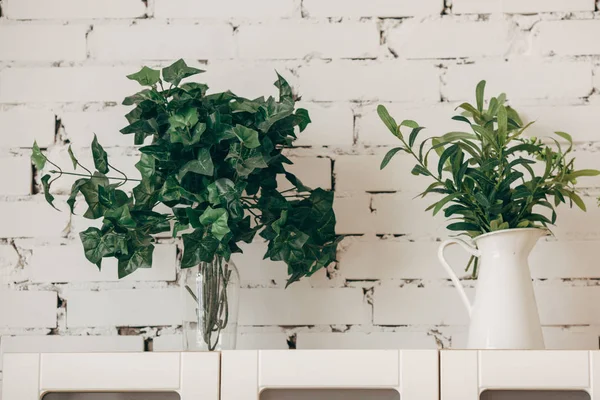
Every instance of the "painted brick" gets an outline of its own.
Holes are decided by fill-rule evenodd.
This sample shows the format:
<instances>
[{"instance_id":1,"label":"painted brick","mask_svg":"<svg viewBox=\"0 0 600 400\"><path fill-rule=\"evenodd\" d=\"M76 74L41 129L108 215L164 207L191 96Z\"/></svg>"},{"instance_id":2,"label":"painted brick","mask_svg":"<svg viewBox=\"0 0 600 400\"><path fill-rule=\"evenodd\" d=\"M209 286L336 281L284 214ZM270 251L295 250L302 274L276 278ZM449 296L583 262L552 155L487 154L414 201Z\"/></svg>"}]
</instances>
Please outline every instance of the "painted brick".
<instances>
[{"instance_id":1,"label":"painted brick","mask_svg":"<svg viewBox=\"0 0 600 400\"><path fill-rule=\"evenodd\" d=\"M554 235L560 240L568 239L591 238L596 238L600 237L600 226L589 221L597 221L600 216L600 207L599 209L596 197L581 196L587 208L587 212L583 212L576 206L573 208L563 205L557 208L557 226L551 228Z\"/></svg>"},{"instance_id":2,"label":"painted brick","mask_svg":"<svg viewBox=\"0 0 600 400\"><path fill-rule=\"evenodd\" d=\"M536 26L536 34L535 45L543 55L591 55L595 55L600 54L600 44L597 39L600 35L600 21L594 20L587 20L577 21L564 21L542 22Z\"/></svg>"},{"instance_id":3,"label":"painted brick","mask_svg":"<svg viewBox=\"0 0 600 400\"><path fill-rule=\"evenodd\" d=\"M15 282L21 282L27 279L23 273L23 269L19 268L21 262L20 255L12 245L8 244L6 245L0 245L0 285L8 285Z\"/></svg>"},{"instance_id":4,"label":"painted brick","mask_svg":"<svg viewBox=\"0 0 600 400\"><path fill-rule=\"evenodd\" d=\"M550 284L545 285L540 285L535 288L535 292L539 310L541 323L544 325L598 325L600 321L600 286L574 287L567 284Z\"/></svg>"},{"instance_id":5,"label":"painted brick","mask_svg":"<svg viewBox=\"0 0 600 400\"><path fill-rule=\"evenodd\" d=\"M294 164L285 166L287 171L295 175L306 185L313 188L319 187L326 190L331 189L331 160L328 158L306 157L290 157L290 159ZM278 188L281 190L285 190L290 188L293 186L284 177L280 176L278 179Z\"/></svg>"},{"instance_id":6,"label":"painted brick","mask_svg":"<svg viewBox=\"0 0 600 400\"><path fill-rule=\"evenodd\" d=\"M494 62L484 62L468 65L454 65L449 67L444 78L446 84L442 88L442 92L449 101L462 100L470 100L474 101L476 84L482 79L486 79L488 83L485 91L490 95L497 95L504 91L510 99L578 98L588 96L592 89L591 63L583 61L560 61L550 62L549 61L511 61L502 63ZM565 76L569 76L570 85L548 85L548 82L557 82L562 80Z\"/></svg>"},{"instance_id":7,"label":"painted brick","mask_svg":"<svg viewBox=\"0 0 600 400\"><path fill-rule=\"evenodd\" d=\"M216 62L211 62L205 67L206 73L201 75L201 80L207 83L210 88L209 93L216 93L230 90L237 95L248 98L255 98L263 96L278 96L279 92L273 84L277 79L276 71L278 72L295 87L292 74L287 70L285 64L269 62L239 62L218 61Z\"/></svg>"},{"instance_id":8,"label":"painted brick","mask_svg":"<svg viewBox=\"0 0 600 400\"><path fill-rule=\"evenodd\" d=\"M48 335L44 336L5 336L1 338L0 354L13 353L59 353L82 352L88 353L95 352L133 352L144 351L144 339L140 336L63 336Z\"/></svg>"},{"instance_id":9,"label":"painted brick","mask_svg":"<svg viewBox=\"0 0 600 400\"><path fill-rule=\"evenodd\" d=\"M80 243L64 246L41 246L34 248L33 255L29 263L31 281L43 283L50 282L87 282L118 281L117 266L117 260L112 258L103 260L101 271L86 259ZM175 281L177 263L176 258L176 245L156 245L153 257L153 267L140 269L123 279L130 281Z\"/></svg>"},{"instance_id":10,"label":"painted brick","mask_svg":"<svg viewBox=\"0 0 600 400\"><path fill-rule=\"evenodd\" d=\"M509 27L507 23L499 21L473 22L444 18L424 21L409 20L403 23L398 27L388 32L388 43L391 50L401 58L414 59L424 59L501 56L507 52L509 45Z\"/></svg>"},{"instance_id":11,"label":"painted brick","mask_svg":"<svg viewBox=\"0 0 600 400\"><path fill-rule=\"evenodd\" d=\"M12 148L21 147L28 148L32 147L33 142L37 141L38 145L43 148L48 146L54 142L55 118L54 114L49 111L34 109L28 109L19 107L4 111L0 111L0 135L2 135L2 141L0 144L3 148Z\"/></svg>"},{"instance_id":12,"label":"painted brick","mask_svg":"<svg viewBox=\"0 0 600 400\"><path fill-rule=\"evenodd\" d=\"M530 0L526 1L518 0L453 0L452 12L456 14L470 14L501 13L530 14L546 12L592 11L594 11L594 0Z\"/></svg>"},{"instance_id":13,"label":"painted brick","mask_svg":"<svg viewBox=\"0 0 600 400\"><path fill-rule=\"evenodd\" d=\"M596 327L574 327L570 328L554 327L543 327L543 332L546 349L551 350L599 350L599 344L600 330Z\"/></svg>"},{"instance_id":14,"label":"painted brick","mask_svg":"<svg viewBox=\"0 0 600 400\"><path fill-rule=\"evenodd\" d=\"M3 12L6 17L10 19L79 19L102 18L133 18L145 16L146 8L144 3L137 0L107 0L102 2L98 2L93 0L8 0L3 2Z\"/></svg>"},{"instance_id":15,"label":"painted brick","mask_svg":"<svg viewBox=\"0 0 600 400\"><path fill-rule=\"evenodd\" d=\"M337 61L326 64L313 64L299 69L299 89L306 100L331 101L366 100L425 102L431 103L439 100L439 82L438 73L433 64L421 62L401 62L393 61L377 63L362 63L346 61ZM380 79L383 75L388 79Z\"/></svg>"},{"instance_id":16,"label":"painted brick","mask_svg":"<svg viewBox=\"0 0 600 400\"><path fill-rule=\"evenodd\" d=\"M237 345L237 349L242 350L288 350L289 348L287 341L288 337L285 333L242 333L238 334Z\"/></svg>"},{"instance_id":17,"label":"painted brick","mask_svg":"<svg viewBox=\"0 0 600 400\"><path fill-rule=\"evenodd\" d=\"M90 111L84 112L63 112L58 115L64 127L66 137L74 147L90 147L95 132L100 142L105 148L119 146L134 146L134 140L133 135L124 135L118 131L128 125L125 115L129 110L124 107L116 107L118 108L105 111L95 112Z\"/></svg>"},{"instance_id":18,"label":"painted brick","mask_svg":"<svg viewBox=\"0 0 600 400\"><path fill-rule=\"evenodd\" d=\"M431 211L424 211L428 206L436 201L439 197L429 196L423 199L421 198L414 198L414 194L408 194L400 193L395 195L389 194L379 194L373 196L372 207L375 211L375 232L381 234L400 234L407 235L411 238L419 238L423 237L434 238L443 238L448 234L445 228L447 222L444 218L442 213L438 213L434 218Z\"/></svg>"},{"instance_id":19,"label":"painted brick","mask_svg":"<svg viewBox=\"0 0 600 400\"><path fill-rule=\"evenodd\" d=\"M390 161L387 167L381 170L380 167L384 154L379 155L362 155L340 156L336 158L335 166L336 188L337 192L360 192L364 191L371 192L402 191L417 194L429 185L429 178L420 176L416 177L410 173L416 162L412 156L400 154Z\"/></svg>"},{"instance_id":20,"label":"painted brick","mask_svg":"<svg viewBox=\"0 0 600 400\"><path fill-rule=\"evenodd\" d=\"M38 238L49 237L59 237L67 225L70 216L65 212L59 212L55 210L46 203L42 196L36 196L34 200L13 202L5 201L0 202L0 220L4 222L0 226L0 238L34 237Z\"/></svg>"},{"instance_id":21,"label":"painted brick","mask_svg":"<svg viewBox=\"0 0 600 400\"><path fill-rule=\"evenodd\" d=\"M598 257L597 250L599 245L597 241L559 241L551 240L545 241L541 240L536 246L533 251L529 260L533 277L540 279L571 278L596 278L600 277L600 273L598 270ZM576 258L577 262L573 262Z\"/></svg>"},{"instance_id":22,"label":"painted brick","mask_svg":"<svg viewBox=\"0 0 600 400\"><path fill-rule=\"evenodd\" d=\"M599 153L596 151L590 151L584 148L573 152L572 155L575 160L576 169L599 169L598 159ZM582 188L596 188L600 187L600 176L596 176L592 177L581 177L577 179L577 187ZM589 208L597 208L598 203L591 202L587 203Z\"/></svg>"},{"instance_id":23,"label":"painted brick","mask_svg":"<svg viewBox=\"0 0 600 400\"><path fill-rule=\"evenodd\" d=\"M339 252L338 258L339 262L339 272L346 280L397 279L445 279L449 278L439 262L436 254L441 243L433 241L418 241L414 242L377 239L379 238L345 238L343 244L343 250ZM451 246L446 251L446 258L459 277L469 275L464 270L469 258L465 252L458 246Z\"/></svg>"},{"instance_id":24,"label":"painted brick","mask_svg":"<svg viewBox=\"0 0 600 400\"><path fill-rule=\"evenodd\" d=\"M437 0L424 0L420 1L400 0L375 0L367 3L359 0L346 1L344 0L303 0L303 9L312 17L401 17L432 14L439 14L443 9L443 1Z\"/></svg>"},{"instance_id":25,"label":"painted brick","mask_svg":"<svg viewBox=\"0 0 600 400\"><path fill-rule=\"evenodd\" d=\"M56 292L46 291L22 291L2 290L0 293L0 327L7 328L52 328L56 327L57 321L57 296Z\"/></svg>"},{"instance_id":26,"label":"painted brick","mask_svg":"<svg viewBox=\"0 0 600 400\"><path fill-rule=\"evenodd\" d=\"M306 325L329 324L360 324L368 322L370 318L369 311L370 307L364 299L362 288L335 288L331 289L311 288L306 285L298 284L287 289L241 289L240 301L239 325Z\"/></svg>"},{"instance_id":27,"label":"painted brick","mask_svg":"<svg viewBox=\"0 0 600 400\"><path fill-rule=\"evenodd\" d=\"M248 59L294 59L307 57L326 58L376 58L379 48L379 31L374 22L362 23L337 23L291 22L287 21L267 24L249 25L243 25L238 29L237 36L240 57Z\"/></svg>"},{"instance_id":28,"label":"painted brick","mask_svg":"<svg viewBox=\"0 0 600 400\"><path fill-rule=\"evenodd\" d=\"M357 332L331 333L311 333L299 332L297 335L297 349L304 349L377 349L381 350L397 348L406 349L438 349L435 338L423 331L421 332L373 332L369 333Z\"/></svg>"},{"instance_id":29,"label":"painted brick","mask_svg":"<svg viewBox=\"0 0 600 400\"><path fill-rule=\"evenodd\" d=\"M62 102L121 101L125 97L139 91L140 87L136 82L127 79L126 75L136 71L140 67L79 67L49 68L34 67L30 68L9 68L0 71L0 101L17 103L28 102L40 102L51 103Z\"/></svg>"},{"instance_id":30,"label":"painted brick","mask_svg":"<svg viewBox=\"0 0 600 400\"><path fill-rule=\"evenodd\" d=\"M223 19L238 18L259 19L263 20L273 18L288 17L292 16L295 8L295 3L291 0L258 0L250 2L242 0L226 0L216 3L210 0L155 0L154 16L157 18L204 18Z\"/></svg>"},{"instance_id":31,"label":"painted brick","mask_svg":"<svg viewBox=\"0 0 600 400\"><path fill-rule=\"evenodd\" d=\"M295 146L317 146L340 147L348 147L353 145L354 115L350 104L342 103L308 103L300 102L297 106L308 110L312 122L308 126L305 131L298 133L298 138L294 143Z\"/></svg>"},{"instance_id":32,"label":"painted brick","mask_svg":"<svg viewBox=\"0 0 600 400\"><path fill-rule=\"evenodd\" d=\"M287 265L283 262L276 262L263 258L267 250L267 244L263 242L255 242L248 244L244 243L240 243L240 247L243 251L243 254L232 254L232 260L238 268L242 287L249 285L269 285L273 281L280 285L285 285L287 278Z\"/></svg>"},{"instance_id":33,"label":"painted brick","mask_svg":"<svg viewBox=\"0 0 600 400\"><path fill-rule=\"evenodd\" d=\"M209 59L233 58L233 33L232 28L229 24L199 25L172 25L152 23L140 23L132 26L119 26L107 25L95 26L89 37L89 42L91 57L100 60L172 60L180 58ZM119 46L114 45L119 42Z\"/></svg>"},{"instance_id":34,"label":"painted brick","mask_svg":"<svg viewBox=\"0 0 600 400\"><path fill-rule=\"evenodd\" d=\"M423 107L415 107L409 104L395 103L384 104L391 116L395 118L398 123L406 119L413 120L427 128L419 133L419 138L421 139L431 136L440 136L448 132L464 130L466 126L464 122L455 121L450 118L456 115L460 115L459 111L455 109L458 104L439 104ZM383 145L396 146L401 142L388 130L379 117L376 110L376 106L367 106L361 112L361 116L357 120L358 142L367 145ZM403 127L403 132L410 132L410 130Z\"/></svg>"},{"instance_id":35,"label":"painted brick","mask_svg":"<svg viewBox=\"0 0 600 400\"><path fill-rule=\"evenodd\" d=\"M31 193L32 179L32 169L29 157L2 157L0 160L0 171L4 171L4 173L0 175L0 195L27 195Z\"/></svg>"},{"instance_id":36,"label":"painted brick","mask_svg":"<svg viewBox=\"0 0 600 400\"><path fill-rule=\"evenodd\" d=\"M438 287L426 287L422 288L412 287L401 287L389 285L374 288L374 314L373 323L378 325L468 325L468 314L455 289L451 287L444 288ZM466 292L471 294L471 289Z\"/></svg>"},{"instance_id":37,"label":"painted brick","mask_svg":"<svg viewBox=\"0 0 600 400\"><path fill-rule=\"evenodd\" d=\"M84 25L65 26L22 24L24 25L8 25L0 26L0 61L80 61L86 59L86 32L88 27Z\"/></svg>"},{"instance_id":38,"label":"painted brick","mask_svg":"<svg viewBox=\"0 0 600 400\"><path fill-rule=\"evenodd\" d=\"M172 325L179 325L183 321L181 309L181 295L182 291L178 288L162 289L113 290L93 292L73 290L65 291L64 297L67 301L67 327L137 326Z\"/></svg>"},{"instance_id":39,"label":"painted brick","mask_svg":"<svg viewBox=\"0 0 600 400\"><path fill-rule=\"evenodd\" d=\"M556 135L552 135L552 132L559 131L567 132L572 135L574 142L583 142L596 141L600 140L600 134L594 127L594 122L600 114L600 105L581 105L577 106L516 106L524 122L536 121L524 132L529 136L543 137L552 136L560 140Z\"/></svg>"},{"instance_id":40,"label":"painted brick","mask_svg":"<svg viewBox=\"0 0 600 400\"><path fill-rule=\"evenodd\" d=\"M374 232L375 217L371 210L371 197L366 194L354 194L346 196L335 196L333 208L336 215L336 234L358 234Z\"/></svg>"}]
</instances>

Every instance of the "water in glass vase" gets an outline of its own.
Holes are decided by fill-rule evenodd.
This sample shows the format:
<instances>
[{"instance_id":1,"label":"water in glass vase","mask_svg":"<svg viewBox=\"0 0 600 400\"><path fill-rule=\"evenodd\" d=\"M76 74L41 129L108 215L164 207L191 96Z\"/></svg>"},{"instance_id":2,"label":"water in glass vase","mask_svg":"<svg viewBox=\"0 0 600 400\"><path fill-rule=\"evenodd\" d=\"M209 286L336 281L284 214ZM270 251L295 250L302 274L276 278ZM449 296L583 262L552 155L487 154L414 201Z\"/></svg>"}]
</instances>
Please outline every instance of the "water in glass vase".
<instances>
[{"instance_id":1,"label":"water in glass vase","mask_svg":"<svg viewBox=\"0 0 600 400\"><path fill-rule=\"evenodd\" d=\"M227 261L220 257L216 257L212 262L204 262L200 264L196 275L190 278L185 286L187 293L183 294L193 299L195 312L193 318L187 318L184 322L184 349L189 350L209 351L228 350L235 350L237 335L237 322L239 302L240 278L236 267L231 261ZM189 282L195 278L195 282Z\"/></svg>"}]
</instances>

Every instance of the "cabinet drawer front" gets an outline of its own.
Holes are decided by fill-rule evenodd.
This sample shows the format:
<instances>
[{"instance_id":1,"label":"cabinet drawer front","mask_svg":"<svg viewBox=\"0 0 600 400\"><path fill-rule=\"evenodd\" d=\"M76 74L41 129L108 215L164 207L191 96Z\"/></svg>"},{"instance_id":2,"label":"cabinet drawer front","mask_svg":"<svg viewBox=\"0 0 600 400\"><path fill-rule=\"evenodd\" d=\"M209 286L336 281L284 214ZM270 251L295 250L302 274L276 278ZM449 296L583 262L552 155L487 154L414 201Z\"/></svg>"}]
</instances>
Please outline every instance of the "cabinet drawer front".
<instances>
[{"instance_id":1,"label":"cabinet drawer front","mask_svg":"<svg viewBox=\"0 0 600 400\"><path fill-rule=\"evenodd\" d=\"M359 387L363 388L376 387L399 387L399 352L395 350L343 351L307 351L259 351L259 386L275 388L280 387L310 387L314 388Z\"/></svg>"},{"instance_id":2,"label":"cabinet drawer front","mask_svg":"<svg viewBox=\"0 0 600 400\"><path fill-rule=\"evenodd\" d=\"M126 390L149 389L179 389L180 383L180 353L175 353L99 353L95 354L41 354L41 363L40 390Z\"/></svg>"},{"instance_id":3,"label":"cabinet drawer front","mask_svg":"<svg viewBox=\"0 0 600 400\"><path fill-rule=\"evenodd\" d=\"M590 388L589 352L583 351L480 351L479 379L481 388L514 389L557 389Z\"/></svg>"}]
</instances>

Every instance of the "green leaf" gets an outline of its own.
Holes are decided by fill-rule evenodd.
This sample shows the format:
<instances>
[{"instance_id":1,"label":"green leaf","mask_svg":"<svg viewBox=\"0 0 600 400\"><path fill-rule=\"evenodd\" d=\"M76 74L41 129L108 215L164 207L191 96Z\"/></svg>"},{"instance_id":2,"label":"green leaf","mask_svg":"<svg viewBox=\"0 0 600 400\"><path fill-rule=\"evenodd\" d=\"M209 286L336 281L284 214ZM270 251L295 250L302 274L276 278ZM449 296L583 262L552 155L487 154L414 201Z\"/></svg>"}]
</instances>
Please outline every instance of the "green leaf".
<instances>
[{"instance_id":1,"label":"green leaf","mask_svg":"<svg viewBox=\"0 0 600 400\"><path fill-rule=\"evenodd\" d=\"M258 132L252 129L246 127L242 125L236 125L232 130L233 134L236 136L245 147L252 149L256 148L260 146L259 136Z\"/></svg>"},{"instance_id":2,"label":"green leaf","mask_svg":"<svg viewBox=\"0 0 600 400\"><path fill-rule=\"evenodd\" d=\"M566 140L569 144L573 144L573 140L571 135L569 134L564 132L556 131L555 134Z\"/></svg>"},{"instance_id":3,"label":"green leaf","mask_svg":"<svg viewBox=\"0 0 600 400\"><path fill-rule=\"evenodd\" d=\"M38 171L40 171L44 169L46 162L47 158L43 155L37 143L38 142L34 142L32 150L31 160L35 166Z\"/></svg>"},{"instance_id":4,"label":"green leaf","mask_svg":"<svg viewBox=\"0 0 600 400\"><path fill-rule=\"evenodd\" d=\"M419 128L419 124L416 122L412 120L403 120L400 124L400 126L404 126L408 127L412 129L416 129Z\"/></svg>"},{"instance_id":5,"label":"green leaf","mask_svg":"<svg viewBox=\"0 0 600 400\"><path fill-rule=\"evenodd\" d=\"M502 106L499 106L497 118L498 124L498 135L502 138L506 138L507 132L508 121L507 116L507 111L505 107L501 105Z\"/></svg>"},{"instance_id":6,"label":"green leaf","mask_svg":"<svg viewBox=\"0 0 600 400\"><path fill-rule=\"evenodd\" d=\"M133 273L139 268L152 268L154 245L148 245L150 246L141 247L137 248L134 253L130 256L123 258L119 259L118 266L118 278L121 279Z\"/></svg>"},{"instance_id":7,"label":"green leaf","mask_svg":"<svg viewBox=\"0 0 600 400\"><path fill-rule=\"evenodd\" d=\"M94 138L92 142L92 153L95 167L99 172L104 174L108 173L109 169L108 164L108 158L107 154L103 148L99 143L95 134L94 133Z\"/></svg>"},{"instance_id":8,"label":"green leaf","mask_svg":"<svg viewBox=\"0 0 600 400\"><path fill-rule=\"evenodd\" d=\"M378 105L377 112L380 118L386 126L390 131L392 133L397 137L401 137L400 133L399 128L395 120L390 115L386 107L382 105Z\"/></svg>"},{"instance_id":9,"label":"green leaf","mask_svg":"<svg viewBox=\"0 0 600 400\"><path fill-rule=\"evenodd\" d=\"M380 166L380 170L384 169L389 163L394 156L399 152L402 151L407 151L403 148L401 147L397 147L388 151L384 157L382 161Z\"/></svg>"},{"instance_id":10,"label":"green leaf","mask_svg":"<svg viewBox=\"0 0 600 400\"><path fill-rule=\"evenodd\" d=\"M177 177L180 182L185 176L189 172L208 176L212 176L214 172L214 165L210 153L209 149L205 148L200 148L198 155L197 160L193 160L188 162L181 168L177 174Z\"/></svg>"},{"instance_id":11,"label":"green leaf","mask_svg":"<svg viewBox=\"0 0 600 400\"><path fill-rule=\"evenodd\" d=\"M171 83L175 86L178 86L181 81L186 78L204 72L203 70L191 67L186 64L183 59L180 59L171 65L162 69L162 73L164 81Z\"/></svg>"},{"instance_id":12,"label":"green leaf","mask_svg":"<svg viewBox=\"0 0 600 400\"><path fill-rule=\"evenodd\" d=\"M43 187L44 192L44 196L47 202L54 208L59 211L55 206L53 202L55 198L54 197L50 192L50 188L51 180L50 182L51 176L47 174L41 178L41 180Z\"/></svg>"},{"instance_id":13,"label":"green leaf","mask_svg":"<svg viewBox=\"0 0 600 400\"><path fill-rule=\"evenodd\" d=\"M81 192L84 196L85 200L88 205L88 210L84 213L84 217L90 219L96 219L103 216L105 208L100 202L99 195L99 187L106 187L109 183L105 175L99 172L95 172L92 178L86 180L86 182L81 184L80 189Z\"/></svg>"},{"instance_id":14,"label":"green leaf","mask_svg":"<svg viewBox=\"0 0 600 400\"><path fill-rule=\"evenodd\" d=\"M568 181L569 180L575 179L579 177L591 177L600 175L600 171L591 169L583 169L585 170L574 171L571 173L566 175L565 177Z\"/></svg>"},{"instance_id":15,"label":"green leaf","mask_svg":"<svg viewBox=\"0 0 600 400\"><path fill-rule=\"evenodd\" d=\"M409 138L409 145L411 148L414 144L418 135L421 130L426 129L423 127L417 127L412 130L410 135Z\"/></svg>"},{"instance_id":16,"label":"green leaf","mask_svg":"<svg viewBox=\"0 0 600 400\"><path fill-rule=\"evenodd\" d=\"M163 202L168 202L179 201L181 198L181 188L175 177L169 176L165 182L160 192L159 196L159 200Z\"/></svg>"},{"instance_id":17,"label":"green leaf","mask_svg":"<svg viewBox=\"0 0 600 400\"><path fill-rule=\"evenodd\" d=\"M129 209L127 205L122 206L115 209L108 210L104 213L104 217L116 225L125 228L136 228L136 224L131 215Z\"/></svg>"},{"instance_id":18,"label":"green leaf","mask_svg":"<svg viewBox=\"0 0 600 400\"><path fill-rule=\"evenodd\" d=\"M140 173L143 179L148 179L152 178L155 174L156 166L155 162L155 158L147 154L141 154L140 159L135 165L136 168Z\"/></svg>"},{"instance_id":19,"label":"green leaf","mask_svg":"<svg viewBox=\"0 0 600 400\"><path fill-rule=\"evenodd\" d=\"M433 215L435 216L447 203L460 196L462 194L457 192L446 196L436 203L433 209Z\"/></svg>"},{"instance_id":20,"label":"green leaf","mask_svg":"<svg viewBox=\"0 0 600 400\"><path fill-rule=\"evenodd\" d=\"M152 86L156 84L160 79L160 71L152 69L145 66L138 72L127 76L128 79L137 81L140 85L145 86Z\"/></svg>"},{"instance_id":21,"label":"green leaf","mask_svg":"<svg viewBox=\"0 0 600 400\"><path fill-rule=\"evenodd\" d=\"M182 236L184 247L184 251L181 263L181 268L188 268L196 266L202 262L212 262L220 242L215 238L211 236L203 237L197 232L189 234L183 234Z\"/></svg>"},{"instance_id":22,"label":"green leaf","mask_svg":"<svg viewBox=\"0 0 600 400\"><path fill-rule=\"evenodd\" d=\"M72 162L73 168L75 170L76 170L78 163L78 161L75 156L72 150L72 148L70 144L68 148L68 153Z\"/></svg>"},{"instance_id":23,"label":"green leaf","mask_svg":"<svg viewBox=\"0 0 600 400\"><path fill-rule=\"evenodd\" d=\"M210 226L213 236L219 240L222 240L230 231L228 224L228 213L226 209L220 208L215 209L208 207L200 217L200 223L206 226Z\"/></svg>"},{"instance_id":24,"label":"green leaf","mask_svg":"<svg viewBox=\"0 0 600 400\"><path fill-rule=\"evenodd\" d=\"M418 176L418 175L431 176L431 173L425 168L420 165L415 165L411 172L413 175Z\"/></svg>"},{"instance_id":25,"label":"green leaf","mask_svg":"<svg viewBox=\"0 0 600 400\"><path fill-rule=\"evenodd\" d=\"M456 223L448 224L447 229L453 231L480 231L480 227L477 225L471 223L460 222Z\"/></svg>"},{"instance_id":26,"label":"green leaf","mask_svg":"<svg viewBox=\"0 0 600 400\"><path fill-rule=\"evenodd\" d=\"M581 210L586 211L586 207L585 203L577 193L569 191L571 192L567 192L568 197L578 206Z\"/></svg>"},{"instance_id":27,"label":"green leaf","mask_svg":"<svg viewBox=\"0 0 600 400\"><path fill-rule=\"evenodd\" d=\"M79 235L84 248L84 253L87 259L92 263L96 264L100 269L102 258L105 257L110 257L115 256L119 257L128 254L127 239L126 235L109 232L104 234L97 228L91 227L79 234Z\"/></svg>"},{"instance_id":28,"label":"green leaf","mask_svg":"<svg viewBox=\"0 0 600 400\"><path fill-rule=\"evenodd\" d=\"M226 205L233 201L238 200L240 196L238 191L235 186L234 182L227 178L220 178L211 184L207 187L208 193L208 199L211 204L216 205Z\"/></svg>"},{"instance_id":29,"label":"green leaf","mask_svg":"<svg viewBox=\"0 0 600 400\"><path fill-rule=\"evenodd\" d=\"M484 94L486 83L484 79L477 84L476 91L476 97L477 109L480 113L481 112L483 111L484 99Z\"/></svg>"},{"instance_id":30,"label":"green leaf","mask_svg":"<svg viewBox=\"0 0 600 400\"><path fill-rule=\"evenodd\" d=\"M80 193L81 188L88 183L89 179L83 178L77 180L73 183L69 197L67 200L67 203L70 208L70 212L74 214L74 208L76 200L78 193Z\"/></svg>"},{"instance_id":31,"label":"green leaf","mask_svg":"<svg viewBox=\"0 0 600 400\"><path fill-rule=\"evenodd\" d=\"M277 80L274 84L279 90L280 101L284 101L286 99L293 100L293 92L291 87L285 79L277 72L276 71L277 76Z\"/></svg>"},{"instance_id":32,"label":"green leaf","mask_svg":"<svg viewBox=\"0 0 600 400\"><path fill-rule=\"evenodd\" d=\"M297 109L295 115L297 119L300 132L303 132L310 123L312 122L310 118L309 114L307 110L302 108L298 108L300 109Z\"/></svg>"}]
</instances>

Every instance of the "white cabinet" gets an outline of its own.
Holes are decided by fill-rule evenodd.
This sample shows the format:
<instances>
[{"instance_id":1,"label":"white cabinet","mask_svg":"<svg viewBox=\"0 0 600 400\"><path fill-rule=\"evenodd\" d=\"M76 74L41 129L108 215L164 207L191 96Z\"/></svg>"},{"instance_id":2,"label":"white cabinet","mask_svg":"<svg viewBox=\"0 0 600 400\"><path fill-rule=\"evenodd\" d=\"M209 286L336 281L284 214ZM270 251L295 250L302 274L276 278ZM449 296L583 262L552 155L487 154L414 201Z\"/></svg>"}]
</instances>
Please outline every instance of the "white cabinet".
<instances>
[{"instance_id":1,"label":"white cabinet","mask_svg":"<svg viewBox=\"0 0 600 400\"><path fill-rule=\"evenodd\" d=\"M386 400L436 400L439 396L438 385L439 379L438 352L429 350L306 350L288 351L267 350L263 351L226 351L221 354L221 400L244 400L357 399L368 398Z\"/></svg>"},{"instance_id":2,"label":"white cabinet","mask_svg":"<svg viewBox=\"0 0 600 400\"><path fill-rule=\"evenodd\" d=\"M61 353L45 354L4 354L4 368L2 395L2 400L38 400L47 393L47 398L60 399L59 392L176 392L182 400L219 400L219 390L220 357L218 353L147 353L88 353L66 354Z\"/></svg>"},{"instance_id":3,"label":"white cabinet","mask_svg":"<svg viewBox=\"0 0 600 400\"><path fill-rule=\"evenodd\" d=\"M483 351L450 350L441 352L440 363L441 400L504 400L513 399L517 400L550 399L585 399L600 400L600 352L594 351L515 351L489 350Z\"/></svg>"}]
</instances>

